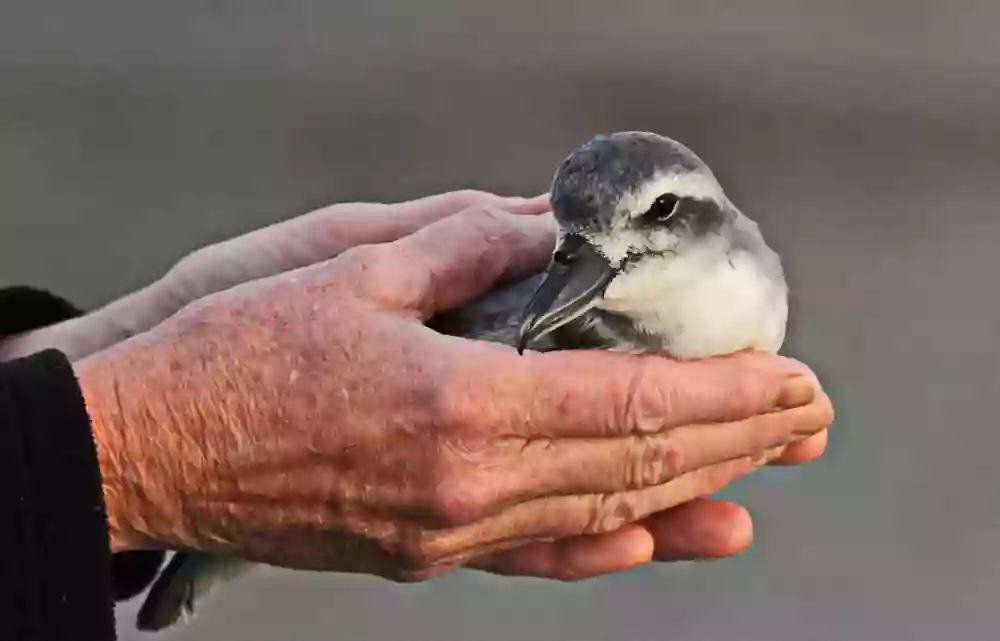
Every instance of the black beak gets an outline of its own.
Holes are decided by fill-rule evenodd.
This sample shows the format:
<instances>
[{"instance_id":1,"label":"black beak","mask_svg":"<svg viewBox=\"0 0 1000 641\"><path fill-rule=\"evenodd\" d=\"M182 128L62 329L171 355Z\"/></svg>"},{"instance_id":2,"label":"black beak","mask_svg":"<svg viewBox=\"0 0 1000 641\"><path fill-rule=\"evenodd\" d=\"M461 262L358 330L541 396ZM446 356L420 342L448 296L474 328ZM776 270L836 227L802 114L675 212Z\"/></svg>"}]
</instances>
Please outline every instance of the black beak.
<instances>
[{"instance_id":1,"label":"black beak","mask_svg":"<svg viewBox=\"0 0 1000 641\"><path fill-rule=\"evenodd\" d=\"M618 272L595 248L578 235L570 234L564 237L559 244L542 282L526 309L524 318L519 329L517 348L519 355L531 341L547 334L586 313L602 295L608 285Z\"/></svg>"}]
</instances>

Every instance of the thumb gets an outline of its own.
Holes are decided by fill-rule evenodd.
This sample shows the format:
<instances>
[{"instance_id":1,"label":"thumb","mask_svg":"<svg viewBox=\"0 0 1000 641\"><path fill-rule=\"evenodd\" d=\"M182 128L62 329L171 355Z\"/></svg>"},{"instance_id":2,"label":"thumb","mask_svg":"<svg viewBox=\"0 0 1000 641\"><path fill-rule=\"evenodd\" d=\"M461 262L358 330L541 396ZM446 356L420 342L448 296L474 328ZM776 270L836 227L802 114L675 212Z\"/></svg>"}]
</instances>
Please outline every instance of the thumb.
<instances>
[{"instance_id":1,"label":"thumb","mask_svg":"<svg viewBox=\"0 0 1000 641\"><path fill-rule=\"evenodd\" d=\"M396 281L408 290L397 292L396 300L420 314L424 320L436 313L458 307L484 293L499 283L526 277L544 268L553 251L557 227L552 214L528 216L512 214L496 208L477 206L427 226L411 235L383 247L406 261L410 275Z\"/></svg>"}]
</instances>

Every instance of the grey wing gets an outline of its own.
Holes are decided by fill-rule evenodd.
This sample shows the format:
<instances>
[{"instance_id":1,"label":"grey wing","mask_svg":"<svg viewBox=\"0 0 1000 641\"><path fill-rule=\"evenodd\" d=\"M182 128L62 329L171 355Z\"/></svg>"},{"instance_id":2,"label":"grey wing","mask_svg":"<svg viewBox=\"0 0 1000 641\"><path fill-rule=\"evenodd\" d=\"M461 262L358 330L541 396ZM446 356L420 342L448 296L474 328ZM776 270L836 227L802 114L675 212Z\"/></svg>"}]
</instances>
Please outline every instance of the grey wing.
<instances>
[{"instance_id":1,"label":"grey wing","mask_svg":"<svg viewBox=\"0 0 1000 641\"><path fill-rule=\"evenodd\" d=\"M526 279L499 286L462 307L437 314L428 321L427 326L442 334L515 346L517 342L518 329L525 309L536 291L543 277L542 272ZM532 350L547 351L555 348L554 344L544 337L530 345Z\"/></svg>"}]
</instances>

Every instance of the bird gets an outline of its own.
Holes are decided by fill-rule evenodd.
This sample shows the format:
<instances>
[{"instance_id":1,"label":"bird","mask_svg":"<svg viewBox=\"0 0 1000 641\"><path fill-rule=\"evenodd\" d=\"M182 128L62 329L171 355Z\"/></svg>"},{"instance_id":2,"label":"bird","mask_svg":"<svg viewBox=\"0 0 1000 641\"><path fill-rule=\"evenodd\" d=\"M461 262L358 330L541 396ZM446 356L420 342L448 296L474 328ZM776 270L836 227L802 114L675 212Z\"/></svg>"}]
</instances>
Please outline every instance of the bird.
<instances>
[{"instance_id":1,"label":"bird","mask_svg":"<svg viewBox=\"0 0 1000 641\"><path fill-rule=\"evenodd\" d=\"M520 352L576 349L598 349L635 354L655 353L681 360L708 358L748 350L777 353L785 342L789 293L780 256L767 244L758 225L731 202L710 167L688 147L666 136L646 131L625 131L596 135L563 159L551 182L550 199L557 236L548 266L528 278L499 286L459 308L438 313L426 325L440 333L505 344ZM195 602L223 582L251 567L238 559L191 551L175 553L155 580L137 616L137 628L148 631L166 628L194 613Z\"/></svg>"}]
</instances>

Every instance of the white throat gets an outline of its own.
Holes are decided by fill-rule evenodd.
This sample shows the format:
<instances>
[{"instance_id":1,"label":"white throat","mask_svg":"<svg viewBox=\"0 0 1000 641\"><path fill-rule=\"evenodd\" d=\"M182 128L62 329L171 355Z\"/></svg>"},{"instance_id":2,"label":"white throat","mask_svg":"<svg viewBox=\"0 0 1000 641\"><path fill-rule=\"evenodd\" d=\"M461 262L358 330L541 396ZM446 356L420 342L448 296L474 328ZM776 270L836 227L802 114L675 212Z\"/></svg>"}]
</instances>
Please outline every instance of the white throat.
<instances>
[{"instance_id":1,"label":"white throat","mask_svg":"<svg viewBox=\"0 0 1000 641\"><path fill-rule=\"evenodd\" d=\"M670 355L682 359L694 359L727 354L747 348L777 353L784 341L788 311L787 288L783 280L775 281L746 250L730 250L722 238L716 238L685 249L675 255L647 256L611 282L597 308L628 317L639 329L662 339Z\"/></svg>"}]
</instances>

